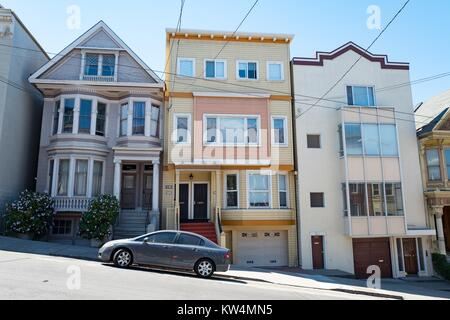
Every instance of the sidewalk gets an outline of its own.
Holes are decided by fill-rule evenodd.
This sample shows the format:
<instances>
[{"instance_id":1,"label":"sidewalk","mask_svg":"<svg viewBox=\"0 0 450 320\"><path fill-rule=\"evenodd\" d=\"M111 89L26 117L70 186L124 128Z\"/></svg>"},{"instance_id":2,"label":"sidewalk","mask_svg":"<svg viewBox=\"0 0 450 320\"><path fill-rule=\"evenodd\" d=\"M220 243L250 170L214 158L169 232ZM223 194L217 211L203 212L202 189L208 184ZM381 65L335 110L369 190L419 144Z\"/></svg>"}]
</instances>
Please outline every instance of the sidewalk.
<instances>
[{"instance_id":1,"label":"sidewalk","mask_svg":"<svg viewBox=\"0 0 450 320\"><path fill-rule=\"evenodd\" d=\"M352 278L349 274L339 271L329 271L317 272L286 268L267 269L255 268L244 268L233 266L229 272L216 274L217 277L228 278L251 281L255 281L320 290L327 290L369 295L389 299L421 300L426 299L450 299L450 283L434 278L382 279L382 290L368 289L365 281ZM0 250L78 259L98 261L97 255L98 249L87 247L24 240L6 237L0 237Z\"/></svg>"}]
</instances>

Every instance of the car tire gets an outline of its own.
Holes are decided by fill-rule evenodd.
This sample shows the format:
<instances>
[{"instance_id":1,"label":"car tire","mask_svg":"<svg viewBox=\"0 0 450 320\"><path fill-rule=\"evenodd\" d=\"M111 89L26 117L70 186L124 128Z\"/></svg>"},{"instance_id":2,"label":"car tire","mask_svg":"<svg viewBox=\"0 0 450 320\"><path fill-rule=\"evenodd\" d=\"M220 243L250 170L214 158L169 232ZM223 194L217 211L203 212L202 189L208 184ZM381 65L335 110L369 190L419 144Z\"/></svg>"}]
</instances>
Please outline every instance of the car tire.
<instances>
[{"instance_id":1,"label":"car tire","mask_svg":"<svg viewBox=\"0 0 450 320\"><path fill-rule=\"evenodd\" d=\"M119 268L128 268L132 265L133 261L133 256L131 252L129 250L125 249L120 249L114 254L113 261L114 265Z\"/></svg>"},{"instance_id":2,"label":"car tire","mask_svg":"<svg viewBox=\"0 0 450 320\"><path fill-rule=\"evenodd\" d=\"M215 266L213 262L209 259L200 259L195 265L194 270L197 275L201 278L208 279L212 277L215 271Z\"/></svg>"}]
</instances>

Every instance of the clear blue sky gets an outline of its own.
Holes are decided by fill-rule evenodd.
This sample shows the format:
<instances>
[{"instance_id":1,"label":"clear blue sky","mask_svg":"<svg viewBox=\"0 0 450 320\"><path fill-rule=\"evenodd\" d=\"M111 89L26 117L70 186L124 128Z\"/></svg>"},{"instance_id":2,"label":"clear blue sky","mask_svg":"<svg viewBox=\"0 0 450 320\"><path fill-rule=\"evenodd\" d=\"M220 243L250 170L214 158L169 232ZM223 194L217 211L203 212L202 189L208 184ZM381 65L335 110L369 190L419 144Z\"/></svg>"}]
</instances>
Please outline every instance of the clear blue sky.
<instances>
[{"instance_id":1,"label":"clear blue sky","mask_svg":"<svg viewBox=\"0 0 450 320\"><path fill-rule=\"evenodd\" d=\"M165 63L165 27L176 27L180 4L180 0L134 0L122 1L100 0L42 0L38 1L26 0L0 0L0 3L16 12L42 45L47 52L58 52L99 20L103 20L151 67L157 70L163 70ZM312 56L316 50L330 51L351 40L364 47L368 46L380 31L368 29L366 23L369 16L366 11L369 5L375 4L380 7L382 25L386 24L403 4L405 0L347 0L343 1L331 0L261 0L240 30L242 31L290 33L297 35L292 47L292 56ZM450 0L412 0L405 10L371 50L374 53L388 54L391 61L405 61L411 63L411 76L412 80L450 71L450 42L448 38L450 31ZM189 28L227 30L233 31L255 0L186 0L182 27ZM413 87L414 101L417 103L450 88L450 77L418 85ZM68 18L67 7L75 4L81 8L81 29L71 30L65 25Z\"/></svg>"}]
</instances>

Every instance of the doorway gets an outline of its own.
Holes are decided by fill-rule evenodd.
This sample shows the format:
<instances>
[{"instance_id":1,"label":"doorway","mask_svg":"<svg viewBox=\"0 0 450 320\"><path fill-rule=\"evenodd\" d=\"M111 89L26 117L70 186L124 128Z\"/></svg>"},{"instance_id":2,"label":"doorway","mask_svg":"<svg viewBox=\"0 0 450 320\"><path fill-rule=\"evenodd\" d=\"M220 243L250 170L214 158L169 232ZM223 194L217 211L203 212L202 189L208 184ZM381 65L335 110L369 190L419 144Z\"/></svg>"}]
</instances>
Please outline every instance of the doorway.
<instances>
[{"instance_id":1,"label":"doorway","mask_svg":"<svg viewBox=\"0 0 450 320\"><path fill-rule=\"evenodd\" d=\"M200 183L194 183L193 186L193 220L198 221L208 221L208 184Z\"/></svg>"},{"instance_id":2,"label":"doorway","mask_svg":"<svg viewBox=\"0 0 450 320\"><path fill-rule=\"evenodd\" d=\"M418 266L417 248L416 243L416 239L403 239L403 249L405 268L405 272L409 275L416 275L419 273Z\"/></svg>"},{"instance_id":3,"label":"doorway","mask_svg":"<svg viewBox=\"0 0 450 320\"><path fill-rule=\"evenodd\" d=\"M137 177L136 173L125 173L122 175L122 179L121 202L121 208L127 210L132 210L136 209L136 177Z\"/></svg>"},{"instance_id":4,"label":"doorway","mask_svg":"<svg viewBox=\"0 0 450 320\"><path fill-rule=\"evenodd\" d=\"M325 269L324 256L324 237L322 236L312 236L311 240L312 242L312 248L313 268L315 270L321 270Z\"/></svg>"},{"instance_id":5,"label":"doorway","mask_svg":"<svg viewBox=\"0 0 450 320\"><path fill-rule=\"evenodd\" d=\"M189 196L189 184L180 184L179 187L179 198L180 214L180 218L181 222L188 222L189 220L190 205Z\"/></svg>"},{"instance_id":6,"label":"doorway","mask_svg":"<svg viewBox=\"0 0 450 320\"><path fill-rule=\"evenodd\" d=\"M442 219L443 223L444 235L445 240L446 248L447 253L450 253L450 207L445 207L444 209L444 213Z\"/></svg>"}]
</instances>

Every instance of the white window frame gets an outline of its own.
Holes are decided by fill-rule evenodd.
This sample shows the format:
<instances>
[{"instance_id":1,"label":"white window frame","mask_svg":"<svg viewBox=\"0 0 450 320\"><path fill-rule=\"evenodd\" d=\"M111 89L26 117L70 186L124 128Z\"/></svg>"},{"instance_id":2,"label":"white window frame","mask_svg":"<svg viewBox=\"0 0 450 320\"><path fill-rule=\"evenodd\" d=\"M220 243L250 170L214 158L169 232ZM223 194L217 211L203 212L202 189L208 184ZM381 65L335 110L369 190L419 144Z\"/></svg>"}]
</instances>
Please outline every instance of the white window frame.
<instances>
[{"instance_id":1,"label":"white window frame","mask_svg":"<svg viewBox=\"0 0 450 320\"><path fill-rule=\"evenodd\" d=\"M81 66L80 75L79 79L82 80L86 77L111 78L114 78L114 81L117 81L118 77L118 67L119 53L118 51L96 50L81 50L82 57L82 61ZM86 59L86 55L98 55L98 66L97 75L86 75L85 73ZM112 76L102 76L103 66L103 55L108 55L115 56L115 60L114 73Z\"/></svg>"},{"instance_id":2,"label":"white window frame","mask_svg":"<svg viewBox=\"0 0 450 320\"><path fill-rule=\"evenodd\" d=\"M348 105L354 107L373 108L377 106L376 92L375 87L374 85L364 85L358 84L360 85L352 84L348 84L345 86L346 94L346 99L348 100L348 96L347 90L348 87L352 87L352 93L353 105ZM368 92L368 88L372 88L373 92L373 94L374 106L359 106L354 104L355 102L355 97L353 88L355 87L365 87L367 92L367 97L369 97ZM348 104L349 100L347 103Z\"/></svg>"},{"instance_id":3,"label":"white window frame","mask_svg":"<svg viewBox=\"0 0 450 320\"><path fill-rule=\"evenodd\" d=\"M286 171L286 173L278 173L277 177L278 181L278 195L279 205L280 209L287 209L290 207L289 190L289 175ZM286 180L286 190L281 190L280 187L280 176L284 176ZM287 206L281 206L281 198L280 196L281 192L285 192L286 194L286 202Z\"/></svg>"},{"instance_id":4,"label":"white window frame","mask_svg":"<svg viewBox=\"0 0 450 320\"><path fill-rule=\"evenodd\" d=\"M172 144L173 143L177 145L190 145L192 141L192 116L191 114L183 113L175 113L173 116ZM177 131L178 132L177 124L178 122L178 118L187 118L187 141L185 142L178 142L177 136L178 137Z\"/></svg>"},{"instance_id":5,"label":"white window frame","mask_svg":"<svg viewBox=\"0 0 450 320\"><path fill-rule=\"evenodd\" d=\"M259 81L260 77L260 74L259 61L247 60L237 60L236 63L236 78L237 80L246 81ZM257 67L256 74L256 79L249 78L248 75L248 64L251 63L256 63L256 69ZM246 63L247 65L247 77L243 78L242 79L239 75L239 65L242 63Z\"/></svg>"},{"instance_id":6,"label":"white window frame","mask_svg":"<svg viewBox=\"0 0 450 320\"><path fill-rule=\"evenodd\" d=\"M227 60L221 59L204 59L204 72L203 77L206 79L212 79L223 80L227 80L228 76L228 71ZM206 71L207 73L207 66L206 68L207 62L214 62L215 68L215 73L214 77L207 77ZM216 73L217 67L216 69L216 64L219 63L223 63L224 65L224 77L218 77Z\"/></svg>"},{"instance_id":7,"label":"white window frame","mask_svg":"<svg viewBox=\"0 0 450 320\"><path fill-rule=\"evenodd\" d=\"M273 175L271 171L267 171L261 170L259 171L247 171L246 175L247 197L247 207L248 209L257 210L266 210L271 209L273 208L273 204L272 179ZM263 175L268 176L269 182L269 187L268 185L269 193L269 206L267 207L252 207L250 204L250 192L251 194L250 185L250 175Z\"/></svg>"},{"instance_id":8,"label":"white window frame","mask_svg":"<svg viewBox=\"0 0 450 320\"><path fill-rule=\"evenodd\" d=\"M177 59L177 67L176 76L180 78L192 78L196 76L196 59L194 58L186 58L182 57ZM184 75L180 74L181 66L181 62L183 61L188 61L192 62L192 75Z\"/></svg>"},{"instance_id":9,"label":"white window frame","mask_svg":"<svg viewBox=\"0 0 450 320\"><path fill-rule=\"evenodd\" d=\"M229 171L231 172L226 172L224 176L224 199L223 197L224 204L224 208L229 209L239 209L240 207L240 175L238 171ZM236 176L237 182L237 205L236 207L232 207L228 206L227 199L228 190L227 185L227 177L230 176Z\"/></svg>"},{"instance_id":10,"label":"white window frame","mask_svg":"<svg viewBox=\"0 0 450 320\"><path fill-rule=\"evenodd\" d=\"M281 61L267 61L266 66L266 72L267 78L266 76L267 81L271 81L278 82L284 81L285 79L284 63ZM270 74L270 66L273 65L279 65L281 68L281 79L271 79Z\"/></svg>"},{"instance_id":11,"label":"white window frame","mask_svg":"<svg viewBox=\"0 0 450 320\"><path fill-rule=\"evenodd\" d=\"M272 116L271 119L271 134L272 138L271 138L273 147L274 146L285 147L289 147L288 127L288 117L286 116ZM279 143L275 141L275 120L281 120L279 119L283 120L284 124L284 130L285 142L283 143Z\"/></svg>"},{"instance_id":12,"label":"white window frame","mask_svg":"<svg viewBox=\"0 0 450 320\"><path fill-rule=\"evenodd\" d=\"M203 146L215 146L220 147L224 146L229 147L261 147L261 115L248 115L226 114L203 114ZM221 118L244 118L244 143L223 143L221 138L220 125ZM248 118L257 118L258 139L258 143L248 143ZM216 143L208 142L207 123L208 118L216 118Z\"/></svg>"}]
</instances>

